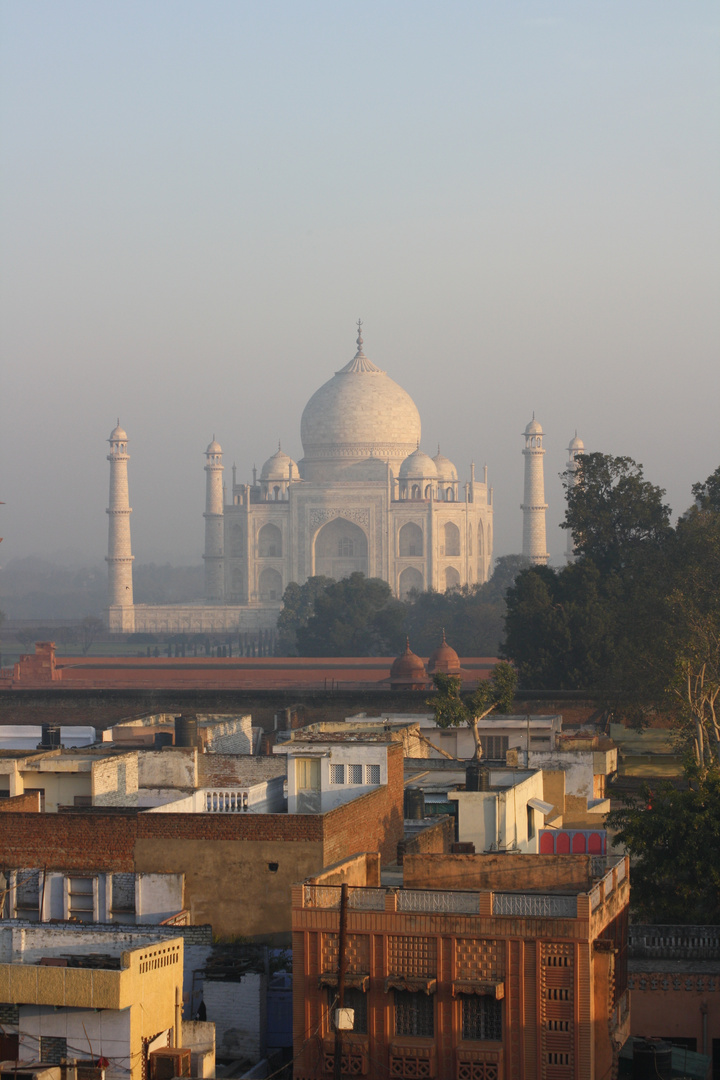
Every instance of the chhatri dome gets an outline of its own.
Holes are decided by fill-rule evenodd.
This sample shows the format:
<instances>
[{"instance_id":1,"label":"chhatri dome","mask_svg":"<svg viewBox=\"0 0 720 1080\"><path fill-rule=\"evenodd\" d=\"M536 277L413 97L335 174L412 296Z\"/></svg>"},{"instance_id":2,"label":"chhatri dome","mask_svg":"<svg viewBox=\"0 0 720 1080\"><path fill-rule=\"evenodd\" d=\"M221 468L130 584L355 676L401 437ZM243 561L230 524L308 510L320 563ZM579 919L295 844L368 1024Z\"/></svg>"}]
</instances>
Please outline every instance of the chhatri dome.
<instances>
[{"instance_id":1,"label":"chhatri dome","mask_svg":"<svg viewBox=\"0 0 720 1080\"><path fill-rule=\"evenodd\" d=\"M360 320L356 356L312 395L305 408L301 420L301 436L305 458L299 463L303 479L314 481L340 479L348 469L372 458L389 463L396 476L403 460L415 450L419 443L421 424L417 407L409 395L383 371L364 355Z\"/></svg>"},{"instance_id":2,"label":"chhatri dome","mask_svg":"<svg viewBox=\"0 0 720 1080\"><path fill-rule=\"evenodd\" d=\"M524 434L529 435L543 434L543 430L539 422L535 418L534 412L532 419L527 425Z\"/></svg>"},{"instance_id":3,"label":"chhatri dome","mask_svg":"<svg viewBox=\"0 0 720 1080\"><path fill-rule=\"evenodd\" d=\"M289 455L282 451L280 444L278 444L278 450L264 464L261 471L261 481L283 480L287 481L288 479L297 480L300 478L297 464Z\"/></svg>"},{"instance_id":4,"label":"chhatri dome","mask_svg":"<svg viewBox=\"0 0 720 1080\"><path fill-rule=\"evenodd\" d=\"M581 451L585 449L583 440L579 438L576 430L574 438L571 441L568 448L569 451Z\"/></svg>"},{"instance_id":5,"label":"chhatri dome","mask_svg":"<svg viewBox=\"0 0 720 1080\"><path fill-rule=\"evenodd\" d=\"M438 478L444 481L454 482L458 480L458 475L456 467L448 458L441 454L439 445L438 450L434 458L432 459L436 467Z\"/></svg>"},{"instance_id":6,"label":"chhatri dome","mask_svg":"<svg viewBox=\"0 0 720 1080\"><path fill-rule=\"evenodd\" d=\"M399 474L399 479L431 479L437 477L437 468L435 462L425 453L419 447L403 461L400 467Z\"/></svg>"}]
</instances>

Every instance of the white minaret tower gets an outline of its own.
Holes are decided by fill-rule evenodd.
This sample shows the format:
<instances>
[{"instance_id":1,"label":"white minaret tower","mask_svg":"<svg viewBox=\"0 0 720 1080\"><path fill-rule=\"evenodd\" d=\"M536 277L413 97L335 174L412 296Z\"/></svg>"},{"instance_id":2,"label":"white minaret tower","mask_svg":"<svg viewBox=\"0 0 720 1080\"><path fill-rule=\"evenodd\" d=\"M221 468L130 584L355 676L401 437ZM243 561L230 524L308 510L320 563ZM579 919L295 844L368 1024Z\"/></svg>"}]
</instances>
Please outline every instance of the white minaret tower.
<instances>
[{"instance_id":1,"label":"white minaret tower","mask_svg":"<svg viewBox=\"0 0 720 1080\"><path fill-rule=\"evenodd\" d=\"M576 429L575 434L568 447L568 460L566 466L566 472L573 474L573 478L571 482L573 487L577 482L575 475L577 469L577 458L585 452L584 443L578 436ZM573 536L571 530L567 530L567 538L566 561L573 562L575 557L574 550Z\"/></svg>"},{"instance_id":2,"label":"white minaret tower","mask_svg":"<svg viewBox=\"0 0 720 1080\"><path fill-rule=\"evenodd\" d=\"M217 603L224 599L224 537L222 448L213 438L206 451L206 509L204 514L205 522L205 552L204 556L205 576L205 597L208 602Z\"/></svg>"},{"instance_id":3,"label":"white minaret tower","mask_svg":"<svg viewBox=\"0 0 720 1080\"><path fill-rule=\"evenodd\" d=\"M523 452L525 460L524 501L521 507L523 514L523 543L522 552L533 564L546 565L549 559L546 540L546 514L547 506L544 495L543 446L543 431L541 426L536 420L533 412L533 418L524 431L525 445Z\"/></svg>"},{"instance_id":4,"label":"white minaret tower","mask_svg":"<svg viewBox=\"0 0 720 1080\"><path fill-rule=\"evenodd\" d=\"M108 552L107 556L109 604L108 626L110 630L120 632L133 632L134 622L130 513L127 464L129 460L127 449L128 440L126 432L120 427L119 422L109 437L110 451L106 458L110 462L109 517Z\"/></svg>"}]
</instances>

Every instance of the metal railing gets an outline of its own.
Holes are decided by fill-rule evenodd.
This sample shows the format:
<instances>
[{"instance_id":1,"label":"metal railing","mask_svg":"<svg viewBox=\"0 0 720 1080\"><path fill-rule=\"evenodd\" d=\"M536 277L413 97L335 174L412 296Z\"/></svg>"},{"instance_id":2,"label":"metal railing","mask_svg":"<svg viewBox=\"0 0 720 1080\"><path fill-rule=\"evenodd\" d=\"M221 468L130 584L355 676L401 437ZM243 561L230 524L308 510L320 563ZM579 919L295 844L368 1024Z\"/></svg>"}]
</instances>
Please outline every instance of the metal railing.
<instances>
[{"instance_id":1,"label":"metal railing","mask_svg":"<svg viewBox=\"0 0 720 1080\"><path fill-rule=\"evenodd\" d=\"M479 914L479 893L471 892L423 890L403 890L398 891L396 895L397 911L413 912Z\"/></svg>"},{"instance_id":2,"label":"metal railing","mask_svg":"<svg viewBox=\"0 0 720 1080\"><path fill-rule=\"evenodd\" d=\"M550 917L577 918L577 897L564 895L523 893L494 893L492 900L492 915L504 915L526 917Z\"/></svg>"}]
</instances>

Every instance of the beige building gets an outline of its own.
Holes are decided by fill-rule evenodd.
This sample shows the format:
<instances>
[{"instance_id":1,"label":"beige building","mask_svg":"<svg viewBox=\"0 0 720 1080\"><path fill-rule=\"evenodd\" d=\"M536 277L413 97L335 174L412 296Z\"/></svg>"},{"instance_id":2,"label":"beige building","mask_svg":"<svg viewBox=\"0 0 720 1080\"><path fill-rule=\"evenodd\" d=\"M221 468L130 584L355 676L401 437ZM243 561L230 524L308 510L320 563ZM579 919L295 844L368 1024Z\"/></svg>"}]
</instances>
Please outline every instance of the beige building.
<instances>
[{"instance_id":1,"label":"beige building","mask_svg":"<svg viewBox=\"0 0 720 1080\"><path fill-rule=\"evenodd\" d=\"M311 396L300 419L304 457L296 463L279 447L249 484L238 482L234 466L229 488L223 483L223 450L214 438L206 450L205 563L205 603L153 606L133 604L127 469L127 433L118 425L110 437L109 627L119 632L158 631L264 630L274 627L286 585L320 575L340 579L357 571L386 580L399 598L414 589L440 591L487 581L492 563L493 527L492 489L488 486L486 470L479 482L471 465L467 481L461 482L455 465L438 451L432 458L420 448L421 424L418 408L406 392L364 354L360 333L355 356Z\"/></svg>"}]
</instances>

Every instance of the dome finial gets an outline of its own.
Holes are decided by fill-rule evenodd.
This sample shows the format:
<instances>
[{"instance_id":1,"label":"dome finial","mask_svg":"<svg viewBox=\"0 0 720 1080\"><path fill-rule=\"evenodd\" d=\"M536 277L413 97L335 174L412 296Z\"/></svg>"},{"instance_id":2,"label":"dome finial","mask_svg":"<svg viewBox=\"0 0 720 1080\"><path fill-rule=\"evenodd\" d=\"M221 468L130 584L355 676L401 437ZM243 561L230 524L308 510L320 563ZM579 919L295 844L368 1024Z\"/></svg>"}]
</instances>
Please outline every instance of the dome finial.
<instances>
[{"instance_id":1,"label":"dome finial","mask_svg":"<svg viewBox=\"0 0 720 1080\"><path fill-rule=\"evenodd\" d=\"M361 329L363 324L360 318L357 321L358 332L357 341L358 350L356 355L360 356L364 355L362 346L363 346L362 330Z\"/></svg>"}]
</instances>

